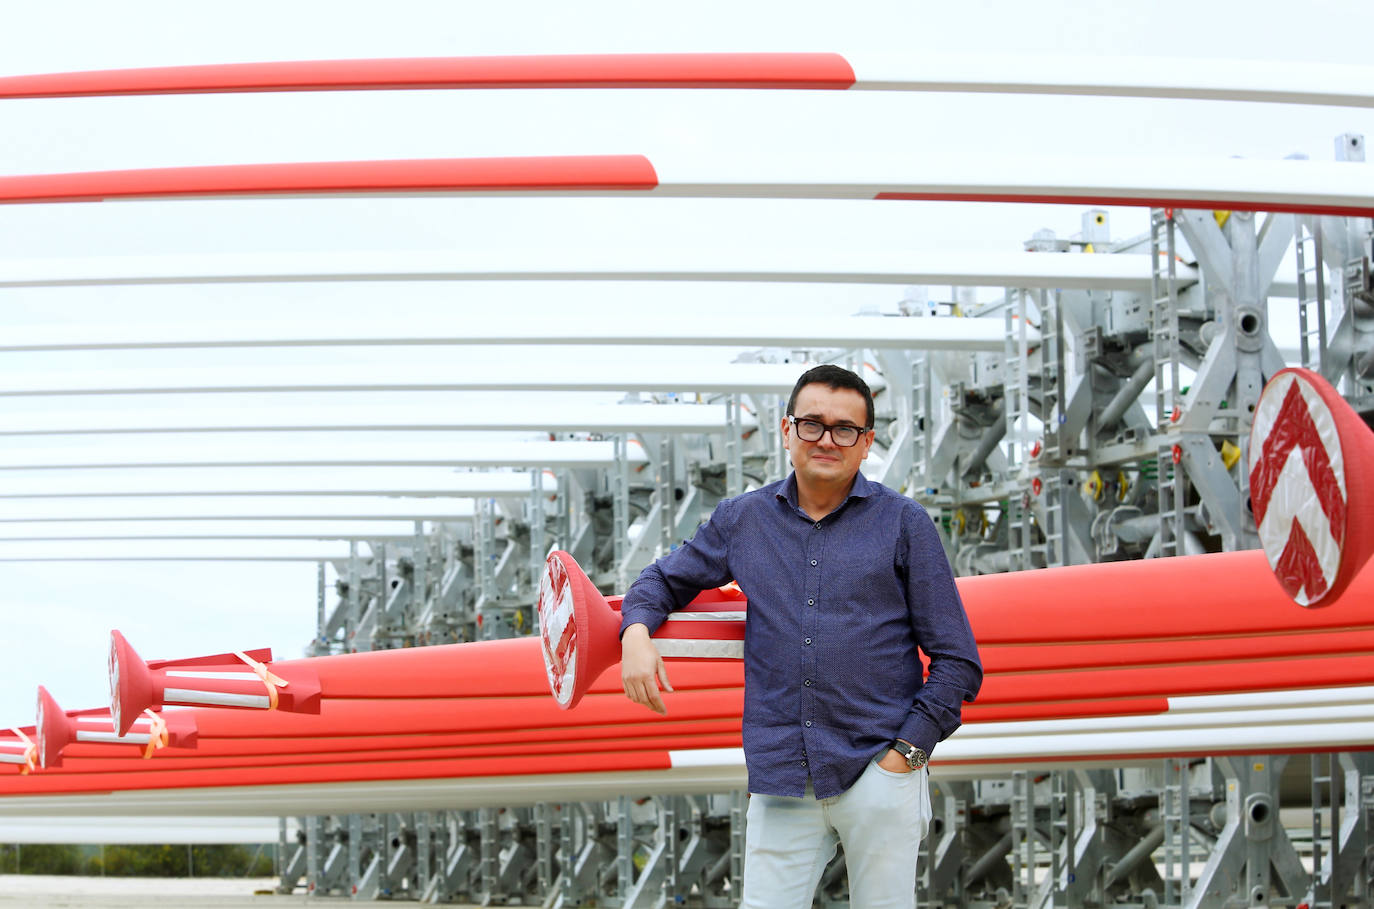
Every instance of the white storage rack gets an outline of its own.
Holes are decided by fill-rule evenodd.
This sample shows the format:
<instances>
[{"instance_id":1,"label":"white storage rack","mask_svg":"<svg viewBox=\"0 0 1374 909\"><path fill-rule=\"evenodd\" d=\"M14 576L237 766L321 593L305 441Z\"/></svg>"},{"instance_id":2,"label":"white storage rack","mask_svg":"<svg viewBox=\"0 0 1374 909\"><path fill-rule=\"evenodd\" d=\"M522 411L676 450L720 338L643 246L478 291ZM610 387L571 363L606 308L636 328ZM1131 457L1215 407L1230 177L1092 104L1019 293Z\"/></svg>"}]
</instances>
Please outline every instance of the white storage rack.
<instances>
[{"instance_id":1,"label":"white storage rack","mask_svg":"<svg viewBox=\"0 0 1374 909\"><path fill-rule=\"evenodd\" d=\"M44 398L52 407L7 414L0 432L30 444L0 453L0 559L288 558L319 562L317 654L528 634L539 571L549 549L569 550L605 591L622 591L641 567L689 535L719 499L783 476L787 466L776 435L788 386L803 364L833 361L863 370L877 391L878 441L866 472L924 503L939 524L959 575L1257 546L1242 464L1260 378L1292 360L1318 367L1362 412L1374 412L1374 289L1369 218L1179 207L1156 209L1148 235L1114 238L1106 210L1088 208L1077 236L1033 235L1021 250L976 257L940 252L798 261L784 254L662 252L656 258L563 250L496 259L453 255L190 257L0 263L0 287L388 280L788 281L927 285L880 315L840 316L808 325L591 326L586 320L477 332L458 322L413 328L366 324L63 326L6 331L0 353L395 345L716 345L741 350L738 363L722 368L491 374L402 370L360 381L350 370L183 371L175 380L134 370L13 376L0 396ZM1293 824L1282 756L1172 760L1116 769L1014 769L1002 778L939 782L920 882L921 904L967 907L1369 905L1374 766L1366 753L1311 756L1309 821ZM611 800L304 817L297 840L281 842L283 892L569 906L736 905L742 854L743 795L622 794ZM1326 91L1326 81L1267 69L1229 73L1120 69L1121 79L1087 83L1077 69L1034 84L1017 80L1032 69L904 75L878 65L858 88L1159 96L1369 105L1369 93ZM415 397L400 406L274 408L265 416L212 407L66 411L63 398L100 390L146 400L161 394L402 391L506 389L624 392L628 403L451 415ZM1320 201L1374 199L1360 135L1346 134L1309 184L1260 195L1281 209L1304 191ZM1032 185L956 167L908 191L1093 197L1054 170ZM805 195L818 181L803 167L769 182L711 183L711 163L679 162L683 176L660 191L692 195ZM1189 179L1215 182L1213 198L1242 198L1277 167L1220 165ZM449 446L414 436L450 429L547 432L546 441ZM1165 170L1138 172L1120 193L1174 193ZM1298 324L1299 349L1280 350L1269 324L1279 315ZM845 903L842 857L825 874L823 904ZM299 438L371 431L378 441L314 445ZM88 447L41 449L33 438L86 434ZM46 479L9 483L4 474L43 466ZM1300 861L1291 826L1303 829L1311 866ZM868 171L827 194L867 186ZM967 291L1005 287L999 300ZM142 446L144 432L174 442ZM1332 178L1354 177L1343 197ZM1280 273L1296 249L1297 273Z\"/></svg>"}]
</instances>

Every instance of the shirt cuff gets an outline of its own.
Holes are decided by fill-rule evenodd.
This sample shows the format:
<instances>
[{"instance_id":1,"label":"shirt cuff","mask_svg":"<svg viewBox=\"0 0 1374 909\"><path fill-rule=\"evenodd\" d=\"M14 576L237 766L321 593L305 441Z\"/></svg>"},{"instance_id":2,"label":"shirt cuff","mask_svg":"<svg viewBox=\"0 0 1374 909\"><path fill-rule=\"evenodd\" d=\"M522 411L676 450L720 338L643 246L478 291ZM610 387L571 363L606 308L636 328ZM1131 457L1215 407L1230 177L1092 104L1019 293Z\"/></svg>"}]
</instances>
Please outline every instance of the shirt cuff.
<instances>
[{"instance_id":1,"label":"shirt cuff","mask_svg":"<svg viewBox=\"0 0 1374 909\"><path fill-rule=\"evenodd\" d=\"M626 613L622 612L622 620L617 637L623 637L624 632L633 624L645 624L651 636L664 621L664 617L650 610L636 610Z\"/></svg>"},{"instance_id":2,"label":"shirt cuff","mask_svg":"<svg viewBox=\"0 0 1374 909\"><path fill-rule=\"evenodd\" d=\"M937 726L921 716L913 713L906 721L896 737L908 742L924 751L928 757L932 754L936 745L941 739L940 732Z\"/></svg>"}]
</instances>

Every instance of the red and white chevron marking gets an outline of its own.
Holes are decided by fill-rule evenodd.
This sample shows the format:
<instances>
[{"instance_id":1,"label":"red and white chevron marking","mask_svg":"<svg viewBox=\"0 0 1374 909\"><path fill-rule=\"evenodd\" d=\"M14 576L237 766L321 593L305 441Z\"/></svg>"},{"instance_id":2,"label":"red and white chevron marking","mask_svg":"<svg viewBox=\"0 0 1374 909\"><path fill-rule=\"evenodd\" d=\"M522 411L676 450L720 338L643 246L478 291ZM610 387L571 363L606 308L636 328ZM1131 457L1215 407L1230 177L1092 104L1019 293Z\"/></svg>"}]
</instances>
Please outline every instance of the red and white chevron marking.
<instances>
[{"instance_id":1,"label":"red and white chevron marking","mask_svg":"<svg viewBox=\"0 0 1374 909\"><path fill-rule=\"evenodd\" d=\"M1341 564L1346 535L1348 501L1344 461L1334 415L1311 384L1296 372L1281 372L1266 387L1257 406L1251 436L1250 488L1252 505L1261 541L1270 565L1285 589L1300 605L1309 606L1321 598L1334 583Z\"/></svg>"},{"instance_id":2,"label":"red and white chevron marking","mask_svg":"<svg viewBox=\"0 0 1374 909\"><path fill-rule=\"evenodd\" d=\"M568 707L574 691L576 680L577 632L571 579L561 561L556 558L550 558L541 577L541 583L537 603L537 612L540 626L541 648L550 689L560 706Z\"/></svg>"}]
</instances>

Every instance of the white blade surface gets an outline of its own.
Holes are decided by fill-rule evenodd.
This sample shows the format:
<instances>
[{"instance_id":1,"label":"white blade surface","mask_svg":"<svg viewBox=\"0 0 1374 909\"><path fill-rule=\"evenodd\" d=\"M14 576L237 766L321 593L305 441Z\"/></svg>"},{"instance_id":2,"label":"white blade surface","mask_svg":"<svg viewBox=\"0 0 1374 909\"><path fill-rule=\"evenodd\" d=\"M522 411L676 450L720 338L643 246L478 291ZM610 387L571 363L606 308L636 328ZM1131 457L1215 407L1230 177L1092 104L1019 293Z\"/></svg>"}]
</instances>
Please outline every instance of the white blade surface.
<instances>
[{"instance_id":1,"label":"white blade surface","mask_svg":"<svg viewBox=\"0 0 1374 909\"><path fill-rule=\"evenodd\" d=\"M1003 287L1148 290L1151 274L1147 255L1086 256L1024 252L997 253L816 250L612 250L584 249L494 250L471 254L452 252L322 252L100 257L69 259L0 259L0 287L293 282L529 280L798 282L811 283L920 284ZM596 320L583 319L569 326L578 336L594 329ZM523 329L526 334L540 330L537 325ZM1182 277L1189 280L1193 272L1185 267Z\"/></svg>"},{"instance_id":2,"label":"white blade surface","mask_svg":"<svg viewBox=\"0 0 1374 909\"><path fill-rule=\"evenodd\" d=\"M19 412L0 415L0 435L87 434L166 432L176 433L273 431L432 431L497 430L635 432L718 432L727 425L724 405L570 405L565 407L522 408L518 411L466 411L447 414L434 409L411 406L398 407L262 408L248 414L238 409L219 412L180 408L128 411L113 410L36 413ZM746 427L753 421L746 415Z\"/></svg>"}]
</instances>

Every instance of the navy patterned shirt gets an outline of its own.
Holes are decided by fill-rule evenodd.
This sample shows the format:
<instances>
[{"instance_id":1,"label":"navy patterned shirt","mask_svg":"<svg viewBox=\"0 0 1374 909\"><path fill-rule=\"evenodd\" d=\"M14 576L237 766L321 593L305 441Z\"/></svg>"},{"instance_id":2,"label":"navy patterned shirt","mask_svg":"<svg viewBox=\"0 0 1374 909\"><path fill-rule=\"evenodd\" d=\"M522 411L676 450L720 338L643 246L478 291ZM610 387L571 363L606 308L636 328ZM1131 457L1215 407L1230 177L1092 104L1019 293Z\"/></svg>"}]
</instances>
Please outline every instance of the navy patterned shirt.
<instances>
[{"instance_id":1,"label":"navy patterned shirt","mask_svg":"<svg viewBox=\"0 0 1374 909\"><path fill-rule=\"evenodd\" d=\"M722 502L689 542L645 568L623 599L621 630L640 622L654 633L670 611L686 604L699 592L735 580L748 598L744 651L745 690L742 735L751 793L802 797L809 775L817 798L829 798L848 790L872 759L899 737L929 752L960 725L961 701L972 701L981 686L982 671L974 639L935 526L920 504L858 473L846 502L818 522L799 508L795 476ZM929 676L924 682L918 647L930 658Z\"/></svg>"}]
</instances>

